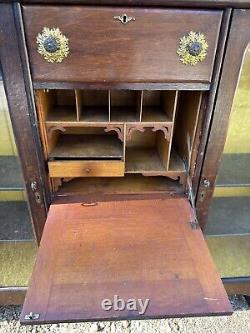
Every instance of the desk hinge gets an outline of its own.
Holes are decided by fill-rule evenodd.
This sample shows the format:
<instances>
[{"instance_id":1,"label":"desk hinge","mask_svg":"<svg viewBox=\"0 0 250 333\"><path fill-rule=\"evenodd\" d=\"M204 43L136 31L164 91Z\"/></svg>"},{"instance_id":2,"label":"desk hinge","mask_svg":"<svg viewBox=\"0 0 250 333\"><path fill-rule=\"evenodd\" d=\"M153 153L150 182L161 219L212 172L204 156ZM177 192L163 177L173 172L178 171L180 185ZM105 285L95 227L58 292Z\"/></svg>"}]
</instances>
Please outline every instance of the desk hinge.
<instances>
[{"instance_id":1,"label":"desk hinge","mask_svg":"<svg viewBox=\"0 0 250 333\"><path fill-rule=\"evenodd\" d=\"M30 183L30 187L34 195L34 196L36 203L40 205L42 202L41 195L38 188L38 182L35 180Z\"/></svg>"}]
</instances>

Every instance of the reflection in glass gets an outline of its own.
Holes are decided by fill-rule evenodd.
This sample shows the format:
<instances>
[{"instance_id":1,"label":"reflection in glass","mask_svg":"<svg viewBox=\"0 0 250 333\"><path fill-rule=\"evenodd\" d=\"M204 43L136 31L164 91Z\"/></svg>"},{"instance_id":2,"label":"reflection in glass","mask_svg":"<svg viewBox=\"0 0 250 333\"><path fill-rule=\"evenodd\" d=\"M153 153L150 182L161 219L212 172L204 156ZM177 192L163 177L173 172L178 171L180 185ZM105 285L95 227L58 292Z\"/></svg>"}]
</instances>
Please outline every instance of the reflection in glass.
<instances>
[{"instance_id":1,"label":"reflection in glass","mask_svg":"<svg viewBox=\"0 0 250 333\"><path fill-rule=\"evenodd\" d=\"M0 240L25 240L33 238L31 224L27 207L24 188L20 165L18 157L12 129L10 121L6 99L2 82L0 82Z\"/></svg>"},{"instance_id":2,"label":"reflection in glass","mask_svg":"<svg viewBox=\"0 0 250 333\"><path fill-rule=\"evenodd\" d=\"M232 108L228 132L218 176L217 182L206 231L206 233L211 235L226 234L243 234L250 233L250 46L247 47L243 61L237 89L235 95Z\"/></svg>"}]
</instances>

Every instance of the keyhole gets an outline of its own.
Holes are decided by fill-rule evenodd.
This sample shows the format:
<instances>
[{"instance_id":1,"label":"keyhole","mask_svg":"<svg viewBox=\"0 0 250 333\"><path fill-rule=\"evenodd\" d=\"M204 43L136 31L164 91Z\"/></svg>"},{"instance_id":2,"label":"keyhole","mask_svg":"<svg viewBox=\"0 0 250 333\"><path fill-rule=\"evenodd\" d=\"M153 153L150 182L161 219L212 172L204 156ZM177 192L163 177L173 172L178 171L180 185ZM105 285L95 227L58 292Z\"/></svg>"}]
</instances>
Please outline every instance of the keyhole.
<instances>
[{"instance_id":1,"label":"keyhole","mask_svg":"<svg viewBox=\"0 0 250 333\"><path fill-rule=\"evenodd\" d=\"M125 15L123 15L123 23L127 23L127 16Z\"/></svg>"}]
</instances>

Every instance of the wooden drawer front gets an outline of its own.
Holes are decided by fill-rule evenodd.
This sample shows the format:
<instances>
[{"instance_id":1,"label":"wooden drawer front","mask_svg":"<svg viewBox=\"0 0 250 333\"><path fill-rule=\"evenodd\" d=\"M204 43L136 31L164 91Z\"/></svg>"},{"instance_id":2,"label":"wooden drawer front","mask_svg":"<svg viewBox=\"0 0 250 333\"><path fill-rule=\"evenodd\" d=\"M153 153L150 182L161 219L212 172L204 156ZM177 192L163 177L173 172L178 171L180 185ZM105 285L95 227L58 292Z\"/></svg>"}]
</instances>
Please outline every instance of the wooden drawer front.
<instances>
[{"instance_id":1,"label":"wooden drawer front","mask_svg":"<svg viewBox=\"0 0 250 333\"><path fill-rule=\"evenodd\" d=\"M69 7L61 6L27 6L23 7L24 21L33 80L45 83L58 81L65 82L103 83L108 82L138 83L149 82L153 83L170 82L210 82L212 70L222 15L222 11L196 10L157 9L133 8L112 8L73 6ZM51 28L58 28L68 38L69 54L61 63L48 63L39 52L36 40L37 35L42 32L44 27ZM181 38L191 31L204 34L208 47L206 59L193 66L183 64L177 52ZM114 18L125 13L135 19L125 24Z\"/></svg>"},{"instance_id":2,"label":"wooden drawer front","mask_svg":"<svg viewBox=\"0 0 250 333\"><path fill-rule=\"evenodd\" d=\"M51 177L107 177L124 176L124 172L125 168L124 166L124 162L120 161L52 161L48 163L49 171Z\"/></svg>"}]
</instances>

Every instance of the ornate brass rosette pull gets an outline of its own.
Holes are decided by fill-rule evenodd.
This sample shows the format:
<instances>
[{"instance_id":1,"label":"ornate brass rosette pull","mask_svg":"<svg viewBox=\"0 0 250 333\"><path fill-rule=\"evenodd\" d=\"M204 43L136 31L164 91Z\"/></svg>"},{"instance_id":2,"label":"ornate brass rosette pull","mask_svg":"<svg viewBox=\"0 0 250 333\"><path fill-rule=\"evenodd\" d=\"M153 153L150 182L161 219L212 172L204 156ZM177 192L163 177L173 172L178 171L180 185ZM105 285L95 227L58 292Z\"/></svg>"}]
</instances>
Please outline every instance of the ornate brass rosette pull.
<instances>
[{"instance_id":1,"label":"ornate brass rosette pull","mask_svg":"<svg viewBox=\"0 0 250 333\"><path fill-rule=\"evenodd\" d=\"M42 33L37 34L38 53L41 54L46 61L52 63L56 63L54 62L60 63L68 56L69 52L68 38L64 35L63 35L59 29L60 28L54 28L50 29L46 27L44 27Z\"/></svg>"},{"instance_id":2,"label":"ornate brass rosette pull","mask_svg":"<svg viewBox=\"0 0 250 333\"><path fill-rule=\"evenodd\" d=\"M179 47L176 53L180 56L180 60L183 64L188 65L195 65L199 62L201 62L205 59L207 54L208 44L205 38L204 34L191 31L180 39Z\"/></svg>"}]
</instances>

